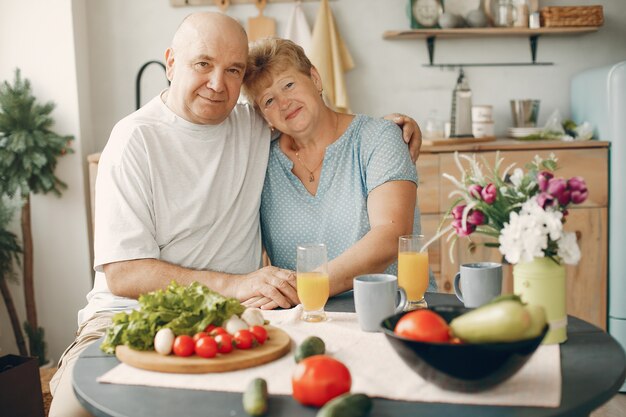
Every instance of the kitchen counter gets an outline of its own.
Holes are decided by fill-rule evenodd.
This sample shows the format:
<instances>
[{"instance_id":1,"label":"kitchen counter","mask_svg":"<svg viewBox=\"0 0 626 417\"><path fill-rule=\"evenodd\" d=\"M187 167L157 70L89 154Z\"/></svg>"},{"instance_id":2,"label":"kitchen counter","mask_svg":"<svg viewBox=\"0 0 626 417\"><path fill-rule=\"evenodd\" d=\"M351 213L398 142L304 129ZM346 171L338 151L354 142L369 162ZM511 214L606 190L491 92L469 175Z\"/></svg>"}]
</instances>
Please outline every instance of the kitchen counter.
<instances>
[{"instance_id":1,"label":"kitchen counter","mask_svg":"<svg viewBox=\"0 0 626 417\"><path fill-rule=\"evenodd\" d=\"M503 151L520 150L560 149L608 148L610 142L593 140L585 141L566 141L544 140L519 140L504 138L499 138L495 141L474 143L454 143L456 139L449 139L450 144L440 145L423 145L421 149L421 153L439 153L459 151L460 152L472 152L495 151L499 150Z\"/></svg>"}]
</instances>

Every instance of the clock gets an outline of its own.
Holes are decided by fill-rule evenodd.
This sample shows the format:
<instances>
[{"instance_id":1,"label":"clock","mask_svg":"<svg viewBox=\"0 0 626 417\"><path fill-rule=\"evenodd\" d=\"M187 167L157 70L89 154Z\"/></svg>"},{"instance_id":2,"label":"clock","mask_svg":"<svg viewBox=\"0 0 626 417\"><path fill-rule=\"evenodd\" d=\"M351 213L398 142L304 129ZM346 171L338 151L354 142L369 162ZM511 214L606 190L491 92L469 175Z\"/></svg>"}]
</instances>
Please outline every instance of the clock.
<instances>
[{"instance_id":1,"label":"clock","mask_svg":"<svg viewBox=\"0 0 626 417\"><path fill-rule=\"evenodd\" d=\"M428 28L437 27L438 19L443 10L440 0L412 0L412 13L418 27Z\"/></svg>"}]
</instances>

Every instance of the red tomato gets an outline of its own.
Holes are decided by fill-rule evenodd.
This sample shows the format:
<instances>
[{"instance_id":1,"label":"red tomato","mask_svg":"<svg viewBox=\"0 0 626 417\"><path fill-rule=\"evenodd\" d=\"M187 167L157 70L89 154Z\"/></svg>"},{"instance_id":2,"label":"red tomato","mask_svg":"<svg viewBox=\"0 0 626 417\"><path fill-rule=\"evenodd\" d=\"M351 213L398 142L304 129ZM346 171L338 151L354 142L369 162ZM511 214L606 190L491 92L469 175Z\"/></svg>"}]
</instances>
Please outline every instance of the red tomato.
<instances>
[{"instance_id":1,"label":"red tomato","mask_svg":"<svg viewBox=\"0 0 626 417\"><path fill-rule=\"evenodd\" d=\"M209 334L205 332L197 332L193 337L194 342L196 342L200 339L204 337L210 336L209 335Z\"/></svg>"},{"instance_id":2,"label":"red tomato","mask_svg":"<svg viewBox=\"0 0 626 417\"><path fill-rule=\"evenodd\" d=\"M191 356L194 352L194 348L195 344L193 338L187 335L180 335L175 338L173 346L173 351L175 355L180 356Z\"/></svg>"},{"instance_id":3,"label":"red tomato","mask_svg":"<svg viewBox=\"0 0 626 417\"><path fill-rule=\"evenodd\" d=\"M240 330L234 333L234 338L235 346L239 349L247 349L251 348L255 340L253 335L250 331L246 330Z\"/></svg>"},{"instance_id":4,"label":"red tomato","mask_svg":"<svg viewBox=\"0 0 626 417\"><path fill-rule=\"evenodd\" d=\"M229 334L220 334L214 337L217 344L218 352L224 354L230 353L233 349L233 343L232 336Z\"/></svg>"},{"instance_id":5,"label":"red tomato","mask_svg":"<svg viewBox=\"0 0 626 417\"><path fill-rule=\"evenodd\" d=\"M213 324L209 324L209 326L208 324L204 330L204 332L209 333L214 329L217 327Z\"/></svg>"},{"instance_id":6,"label":"red tomato","mask_svg":"<svg viewBox=\"0 0 626 417\"><path fill-rule=\"evenodd\" d=\"M351 390L351 376L349 371L345 365L339 361L326 355L314 355L303 360L297 364L292 377L292 381L293 397L302 404L320 407L332 399Z\"/></svg>"},{"instance_id":7,"label":"red tomato","mask_svg":"<svg viewBox=\"0 0 626 417\"><path fill-rule=\"evenodd\" d=\"M206 358L212 358L216 356L218 351L218 347L216 341L212 338L208 336L204 336L197 340L195 344L195 353L200 356Z\"/></svg>"},{"instance_id":8,"label":"red tomato","mask_svg":"<svg viewBox=\"0 0 626 417\"><path fill-rule=\"evenodd\" d=\"M425 309L419 309L405 314L396 324L394 331L397 335L417 341L428 342L448 342L450 338L450 330L448 325L444 319L436 313L431 310Z\"/></svg>"},{"instance_id":9,"label":"red tomato","mask_svg":"<svg viewBox=\"0 0 626 417\"><path fill-rule=\"evenodd\" d=\"M258 325L250 328L249 330L253 335L258 343L260 345L264 344L267 338L267 330L262 326L258 326Z\"/></svg>"},{"instance_id":10,"label":"red tomato","mask_svg":"<svg viewBox=\"0 0 626 417\"><path fill-rule=\"evenodd\" d=\"M227 334L226 330L221 327L214 327L209 333L210 336L214 337L220 334Z\"/></svg>"}]
</instances>

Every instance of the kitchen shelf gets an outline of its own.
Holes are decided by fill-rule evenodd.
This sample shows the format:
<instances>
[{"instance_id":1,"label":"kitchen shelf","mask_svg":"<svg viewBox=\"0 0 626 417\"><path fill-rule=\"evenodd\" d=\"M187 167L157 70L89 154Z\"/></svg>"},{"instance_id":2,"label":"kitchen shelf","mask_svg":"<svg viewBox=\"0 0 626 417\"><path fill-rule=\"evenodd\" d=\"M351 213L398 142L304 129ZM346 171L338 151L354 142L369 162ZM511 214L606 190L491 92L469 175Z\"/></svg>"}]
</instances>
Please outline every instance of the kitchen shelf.
<instances>
[{"instance_id":1,"label":"kitchen shelf","mask_svg":"<svg viewBox=\"0 0 626 417\"><path fill-rule=\"evenodd\" d=\"M550 62L536 62L536 55L537 45L539 36L564 36L579 35L598 31L598 27L594 26L592 27L559 27L561 28L548 27L535 29L525 28L468 28L446 29L416 29L396 31L386 31L383 35L383 39L392 40L415 39L425 39L427 45L429 57L429 64L424 64L424 66L431 67L450 67L473 66L527 66L554 65ZM496 38L505 37L529 37L531 52L531 62L511 63L434 63L434 56L435 42L437 38L446 39L475 38L481 37L492 37Z\"/></svg>"}]
</instances>

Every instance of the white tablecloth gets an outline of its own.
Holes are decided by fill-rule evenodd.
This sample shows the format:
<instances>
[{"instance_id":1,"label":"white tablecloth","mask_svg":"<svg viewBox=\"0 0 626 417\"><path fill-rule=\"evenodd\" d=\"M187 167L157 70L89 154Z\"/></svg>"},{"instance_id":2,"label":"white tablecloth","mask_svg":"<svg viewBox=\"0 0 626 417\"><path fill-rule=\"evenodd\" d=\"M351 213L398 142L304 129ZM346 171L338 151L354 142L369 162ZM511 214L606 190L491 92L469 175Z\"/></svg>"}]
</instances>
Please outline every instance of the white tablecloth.
<instances>
[{"instance_id":1,"label":"white tablecloth","mask_svg":"<svg viewBox=\"0 0 626 417\"><path fill-rule=\"evenodd\" d=\"M362 392L374 397L411 401L495 405L516 405L546 407L559 407L561 399L561 375L559 345L542 345L520 371L510 379L491 389L477 393L462 393L444 390L424 380L407 366L393 349L382 333L368 333L360 330L354 313L328 313L329 321L318 323L308 323L300 321L301 305L291 310L265 311L264 316L275 326L287 332L296 344L311 335L317 335L325 341L328 354L343 362L350 370L352 377L352 392ZM291 375L295 366L293 355L289 354L276 361L253 368L224 373L200 374L176 374L145 371L121 364L98 378L99 382L108 383L219 391L243 392L251 379L257 377L266 378L270 394L291 394Z\"/></svg>"}]
</instances>

